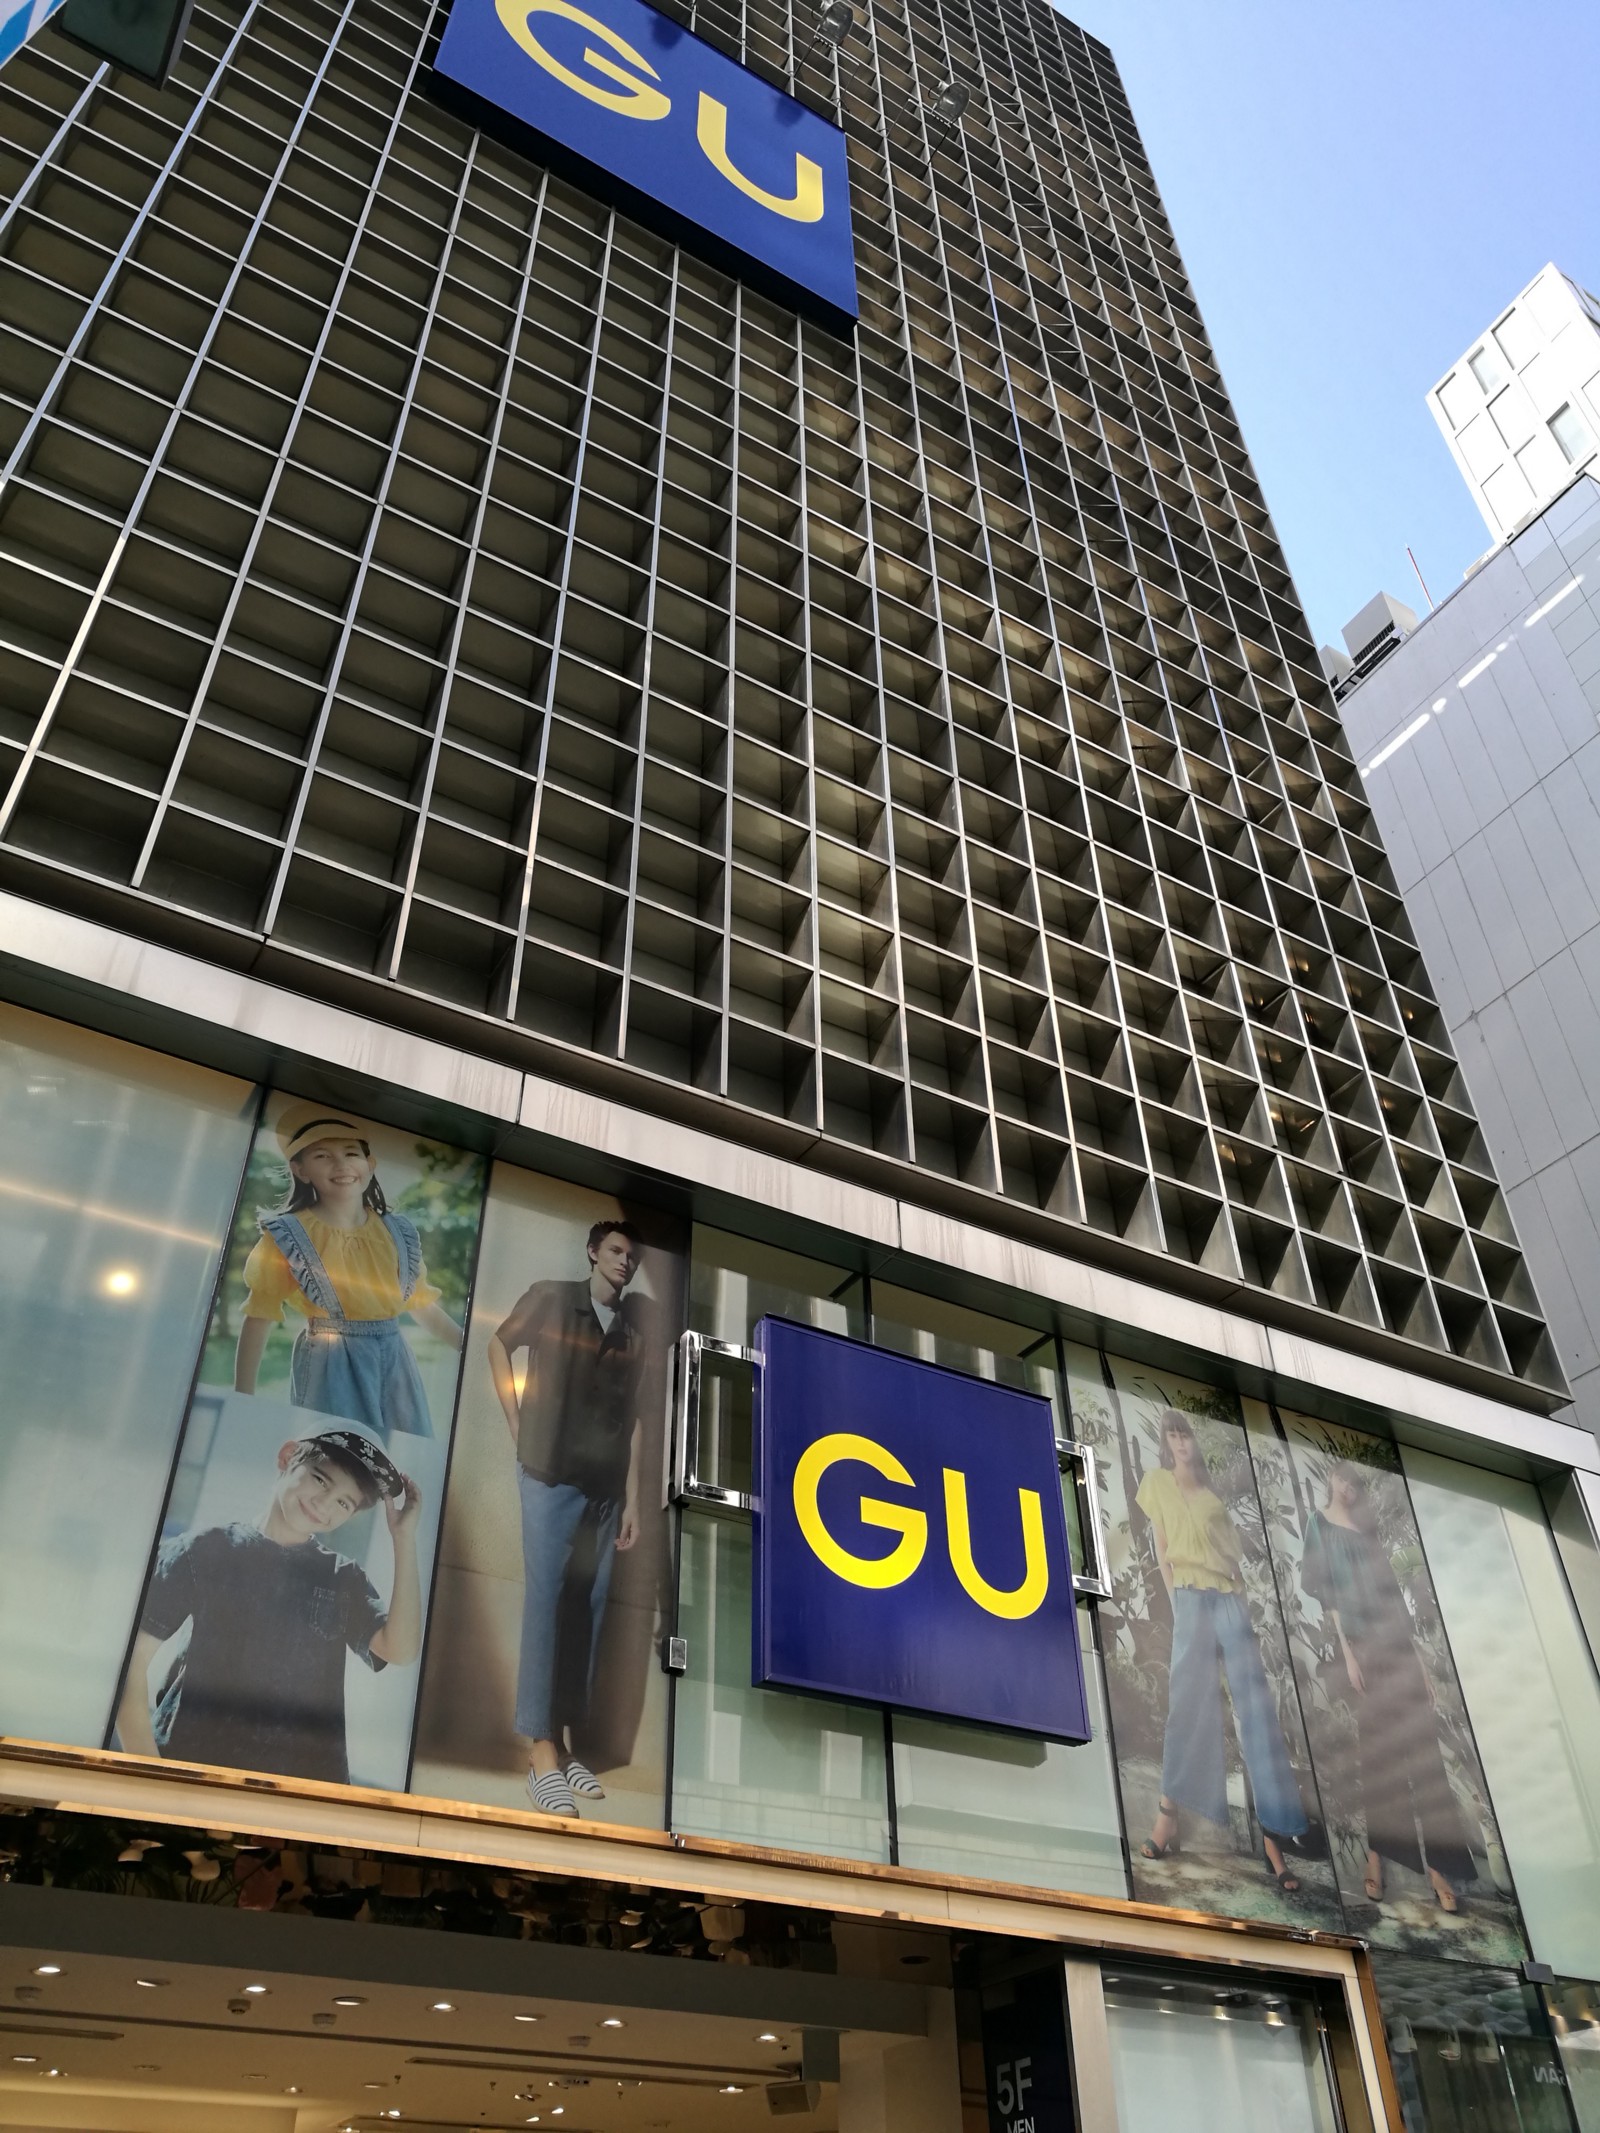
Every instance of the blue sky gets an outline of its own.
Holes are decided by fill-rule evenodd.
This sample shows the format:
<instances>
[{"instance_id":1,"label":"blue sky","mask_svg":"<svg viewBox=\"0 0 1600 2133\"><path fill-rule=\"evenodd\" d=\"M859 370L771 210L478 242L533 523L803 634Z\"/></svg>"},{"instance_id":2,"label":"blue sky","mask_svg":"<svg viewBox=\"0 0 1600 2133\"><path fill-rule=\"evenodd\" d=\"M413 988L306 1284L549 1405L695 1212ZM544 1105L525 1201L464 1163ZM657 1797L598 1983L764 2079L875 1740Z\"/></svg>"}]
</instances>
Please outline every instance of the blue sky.
<instances>
[{"instance_id":1,"label":"blue sky","mask_svg":"<svg viewBox=\"0 0 1600 2133\"><path fill-rule=\"evenodd\" d=\"M1337 643L1340 626L1380 588L1421 606L1405 550L1409 542L1437 601L1489 544L1489 536L1423 401L1425 391L1548 259L1591 288L1600 287L1600 175L1597 170L1600 9L1585 0L1210 0L1068 0L1064 11L1111 46L1316 639Z\"/></svg>"}]
</instances>

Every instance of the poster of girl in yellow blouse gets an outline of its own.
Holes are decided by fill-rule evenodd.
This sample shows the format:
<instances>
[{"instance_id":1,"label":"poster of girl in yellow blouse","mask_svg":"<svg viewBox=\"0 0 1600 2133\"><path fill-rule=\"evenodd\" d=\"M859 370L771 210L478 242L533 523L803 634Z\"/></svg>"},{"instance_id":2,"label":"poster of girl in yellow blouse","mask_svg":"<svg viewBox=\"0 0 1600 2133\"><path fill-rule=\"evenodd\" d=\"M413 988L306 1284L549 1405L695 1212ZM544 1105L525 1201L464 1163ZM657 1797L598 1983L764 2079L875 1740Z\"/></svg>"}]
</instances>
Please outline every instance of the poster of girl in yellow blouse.
<instances>
[{"instance_id":1,"label":"poster of girl in yellow blouse","mask_svg":"<svg viewBox=\"0 0 1600 2133\"><path fill-rule=\"evenodd\" d=\"M125 1752L331 1782L403 1788L484 1193L485 1163L473 1153L377 1123L341 1102L269 1091L251 1151L110 1737Z\"/></svg>"}]
</instances>

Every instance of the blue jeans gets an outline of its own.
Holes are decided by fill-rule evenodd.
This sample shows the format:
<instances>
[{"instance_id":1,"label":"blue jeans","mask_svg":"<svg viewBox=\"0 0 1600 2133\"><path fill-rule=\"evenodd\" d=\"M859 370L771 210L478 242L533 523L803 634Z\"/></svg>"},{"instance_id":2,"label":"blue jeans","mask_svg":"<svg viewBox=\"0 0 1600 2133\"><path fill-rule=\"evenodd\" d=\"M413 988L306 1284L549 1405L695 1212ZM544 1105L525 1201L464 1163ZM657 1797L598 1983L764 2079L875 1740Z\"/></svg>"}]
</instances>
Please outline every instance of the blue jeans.
<instances>
[{"instance_id":1,"label":"blue jeans","mask_svg":"<svg viewBox=\"0 0 1600 2133\"><path fill-rule=\"evenodd\" d=\"M1279 1837L1295 1837L1307 1829L1308 1821L1286 1749L1278 1709L1266 1677L1246 1601L1242 1595L1179 1585L1173 1593L1174 1629L1161 1785L1165 1799L1222 1825L1228 1822L1221 1677L1225 1674L1239 1742L1261 1829Z\"/></svg>"},{"instance_id":2,"label":"blue jeans","mask_svg":"<svg viewBox=\"0 0 1600 2133\"><path fill-rule=\"evenodd\" d=\"M552 1702L561 1593L577 1536L586 1512L596 1515L595 1570L588 1603L588 1647L584 1686L584 1705L592 1688L595 1656L607 1601L621 1510L618 1501L596 1501L572 1484L546 1484L519 1467L525 1585L515 1723L518 1734L530 1740L559 1740ZM581 1710L561 1714L561 1728L580 1722L585 1713Z\"/></svg>"}]
</instances>

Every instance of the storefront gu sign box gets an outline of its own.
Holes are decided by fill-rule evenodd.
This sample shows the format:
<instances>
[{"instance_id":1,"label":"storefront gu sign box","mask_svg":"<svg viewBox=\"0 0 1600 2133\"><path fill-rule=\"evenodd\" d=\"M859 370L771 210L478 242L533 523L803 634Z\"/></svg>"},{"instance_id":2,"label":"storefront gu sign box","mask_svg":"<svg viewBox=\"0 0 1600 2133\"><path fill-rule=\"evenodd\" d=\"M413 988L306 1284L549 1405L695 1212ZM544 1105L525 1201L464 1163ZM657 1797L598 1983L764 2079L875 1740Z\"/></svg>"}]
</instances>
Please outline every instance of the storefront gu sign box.
<instances>
[{"instance_id":1,"label":"storefront gu sign box","mask_svg":"<svg viewBox=\"0 0 1600 2133\"><path fill-rule=\"evenodd\" d=\"M435 64L434 86L440 98L486 129L506 134L589 190L843 329L858 315L844 136L834 124L758 78L640 0L455 0Z\"/></svg>"},{"instance_id":2,"label":"storefront gu sign box","mask_svg":"<svg viewBox=\"0 0 1600 2133\"><path fill-rule=\"evenodd\" d=\"M764 1319L757 1328L754 1676L756 1683L874 1702L1079 1744L1091 1738L1053 1415L1046 1399L781 1320Z\"/></svg>"}]
</instances>

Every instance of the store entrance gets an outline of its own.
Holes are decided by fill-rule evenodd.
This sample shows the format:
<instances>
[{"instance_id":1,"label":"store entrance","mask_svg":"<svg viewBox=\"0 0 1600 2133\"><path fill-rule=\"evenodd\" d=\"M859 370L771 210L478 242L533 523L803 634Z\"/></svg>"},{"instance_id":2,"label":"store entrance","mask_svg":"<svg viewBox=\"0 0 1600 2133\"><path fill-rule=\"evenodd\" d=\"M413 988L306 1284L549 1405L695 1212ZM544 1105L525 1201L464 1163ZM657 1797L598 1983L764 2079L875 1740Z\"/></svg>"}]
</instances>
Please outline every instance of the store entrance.
<instances>
[{"instance_id":1,"label":"store entrance","mask_svg":"<svg viewBox=\"0 0 1600 2133\"><path fill-rule=\"evenodd\" d=\"M1392 2115L1378 2108L1342 1989L1330 1980L1239 1965L1058 1953L1016 1944L982 1943L969 1948L957 2001L964 2027L982 2040L987 2133L1374 2133Z\"/></svg>"}]
</instances>

